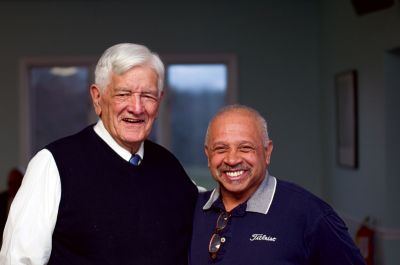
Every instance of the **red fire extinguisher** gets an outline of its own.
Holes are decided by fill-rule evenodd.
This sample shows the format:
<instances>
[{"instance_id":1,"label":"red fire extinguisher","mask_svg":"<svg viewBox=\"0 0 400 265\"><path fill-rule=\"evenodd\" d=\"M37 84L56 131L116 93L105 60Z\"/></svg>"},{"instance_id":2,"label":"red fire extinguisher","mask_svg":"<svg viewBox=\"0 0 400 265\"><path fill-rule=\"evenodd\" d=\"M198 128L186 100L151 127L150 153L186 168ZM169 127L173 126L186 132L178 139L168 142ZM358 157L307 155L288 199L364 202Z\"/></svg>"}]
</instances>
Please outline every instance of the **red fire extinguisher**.
<instances>
[{"instance_id":1,"label":"red fire extinguisher","mask_svg":"<svg viewBox=\"0 0 400 265\"><path fill-rule=\"evenodd\" d=\"M361 253L365 260L367 265L373 265L374 263L374 231L372 228L371 220L367 216L356 233L355 237L355 241L360 250Z\"/></svg>"}]
</instances>

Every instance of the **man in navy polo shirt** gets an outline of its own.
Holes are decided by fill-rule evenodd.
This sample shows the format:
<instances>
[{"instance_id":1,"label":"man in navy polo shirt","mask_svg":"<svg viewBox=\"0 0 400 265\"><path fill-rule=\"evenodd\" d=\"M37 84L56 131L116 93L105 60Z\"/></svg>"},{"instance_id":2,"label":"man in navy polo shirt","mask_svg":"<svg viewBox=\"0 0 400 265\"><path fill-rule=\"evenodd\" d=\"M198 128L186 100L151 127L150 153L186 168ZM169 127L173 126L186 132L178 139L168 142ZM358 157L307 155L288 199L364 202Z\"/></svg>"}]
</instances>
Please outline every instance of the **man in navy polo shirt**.
<instances>
[{"instance_id":1,"label":"man in navy polo shirt","mask_svg":"<svg viewBox=\"0 0 400 265\"><path fill-rule=\"evenodd\" d=\"M190 265L220 264L235 265L258 265L263 264L274 265L285 264L308 265L312 264L359 265L365 264L363 258L349 235L345 224L328 204L297 185L280 180L268 174L268 168L273 147L272 141L268 137L266 120L255 110L245 106L233 105L223 109L210 121L205 141L205 152L208 158L208 165L213 176L218 183L218 187L211 192L202 193L197 202L190 254Z\"/></svg>"}]
</instances>

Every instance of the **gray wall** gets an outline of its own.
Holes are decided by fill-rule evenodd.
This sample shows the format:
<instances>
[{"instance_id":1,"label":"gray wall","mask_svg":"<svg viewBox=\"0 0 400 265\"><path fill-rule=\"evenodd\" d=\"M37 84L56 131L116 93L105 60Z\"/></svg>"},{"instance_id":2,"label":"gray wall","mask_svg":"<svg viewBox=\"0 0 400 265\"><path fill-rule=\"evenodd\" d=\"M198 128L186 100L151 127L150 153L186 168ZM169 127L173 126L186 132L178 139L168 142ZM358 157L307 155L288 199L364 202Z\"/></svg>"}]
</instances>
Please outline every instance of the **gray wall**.
<instances>
[{"instance_id":1,"label":"gray wall","mask_svg":"<svg viewBox=\"0 0 400 265\"><path fill-rule=\"evenodd\" d=\"M126 1L97 1L53 2L48 1L28 2L0 2L0 30L1 34L0 51L0 74L3 87L0 91L0 117L2 124L0 143L2 147L1 155L0 175L4 176L9 168L18 162L18 86L18 62L25 57L50 56L98 56L107 47L118 42L134 42L143 43L160 53L205 53L228 52L237 54L239 68L238 79L238 97L240 103L249 104L256 108L269 119L271 134L275 143L272 171L275 175L298 182L319 194L321 190L321 159L319 99L317 58L318 54L318 9L315 1L289 0L291 1L268 1L244 4L245 1L216 1L203 1L196 3L188 3L181 1L157 1L139 1L135 4L130 4ZM4 177L1 184L5 185Z\"/></svg>"},{"instance_id":2,"label":"gray wall","mask_svg":"<svg viewBox=\"0 0 400 265\"><path fill-rule=\"evenodd\" d=\"M324 193L329 201L341 212L350 225L357 225L367 215L371 216L375 221L377 231L376 254L377 264L399 264L400 260L400 208L397 204L400 200L399 185L399 144L400 116L399 97L400 57L391 50L400 46L400 15L398 3L390 9L380 11L361 16L357 16L350 1L344 0L331 1L325 0L322 2L321 45L321 84L323 107L323 146L324 164L323 171L325 175L323 186ZM359 150L359 168L355 170L344 169L337 166L335 158L335 141L336 137L333 77L336 73L355 68L358 72Z\"/></svg>"}]
</instances>

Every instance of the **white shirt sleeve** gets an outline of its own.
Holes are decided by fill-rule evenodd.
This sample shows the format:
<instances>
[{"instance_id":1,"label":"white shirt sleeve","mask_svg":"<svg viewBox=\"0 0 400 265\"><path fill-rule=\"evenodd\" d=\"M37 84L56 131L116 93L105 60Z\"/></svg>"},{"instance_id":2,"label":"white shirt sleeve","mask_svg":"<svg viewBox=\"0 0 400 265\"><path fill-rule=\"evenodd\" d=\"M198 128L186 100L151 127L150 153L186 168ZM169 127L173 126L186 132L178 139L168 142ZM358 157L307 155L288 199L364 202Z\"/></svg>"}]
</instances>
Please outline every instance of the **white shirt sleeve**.
<instances>
[{"instance_id":1,"label":"white shirt sleeve","mask_svg":"<svg viewBox=\"0 0 400 265\"><path fill-rule=\"evenodd\" d=\"M54 159L51 153L47 149L43 149L36 154L32 159L29 164L21 186L12 204L4 231L3 238L3 244L0 253L0 264L5 265L42 265L47 264L50 256L52 245L52 235L57 218L58 210L61 194L61 186L59 173Z\"/></svg>"}]
</instances>

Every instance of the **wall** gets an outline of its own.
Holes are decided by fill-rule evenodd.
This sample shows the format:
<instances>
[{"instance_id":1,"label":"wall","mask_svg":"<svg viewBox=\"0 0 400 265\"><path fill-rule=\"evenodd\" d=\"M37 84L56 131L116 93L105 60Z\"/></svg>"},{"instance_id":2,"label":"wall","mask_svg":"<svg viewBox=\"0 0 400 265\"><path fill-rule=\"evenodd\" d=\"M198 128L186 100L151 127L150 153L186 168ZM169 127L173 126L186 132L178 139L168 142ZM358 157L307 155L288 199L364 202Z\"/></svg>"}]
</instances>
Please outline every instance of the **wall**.
<instances>
[{"instance_id":1,"label":"wall","mask_svg":"<svg viewBox=\"0 0 400 265\"><path fill-rule=\"evenodd\" d=\"M400 245L399 222L399 207L394 203L400 199L397 189L399 182L398 146L399 141L395 134L399 129L400 110L397 102L399 98L398 86L388 86L387 80L389 72L388 67L400 75L399 71L393 62L388 62L388 52L394 48L400 46L400 14L398 4L389 9L360 16L356 15L350 1L342 0L334 1L322 0L321 47L320 66L321 72L321 88L323 92L323 136L324 172L328 173L324 180L323 189L329 200L342 214L350 225L358 225L365 216L370 216L375 219L377 234L377 250L376 264L394 265L399 264L400 258L399 249ZM335 125L334 86L333 78L336 73L355 68L358 72L359 150L359 169L351 170L338 167L336 163L335 152L336 129ZM390 74L391 78L397 74Z\"/></svg>"},{"instance_id":2,"label":"wall","mask_svg":"<svg viewBox=\"0 0 400 265\"><path fill-rule=\"evenodd\" d=\"M0 49L0 75L2 87L0 91L0 119L2 123L0 133L0 163L1 189L5 186L5 174L8 169L18 163L19 139L18 64L24 57L53 56L98 56L107 47L118 42L134 42L143 43L160 53L202 53L229 52L237 54L239 71L238 76L239 102L250 105L256 108L269 119L271 134L275 144L271 174L297 182L317 193L321 193L321 173L320 112L318 81L318 6L316 1L305 0L267 1L250 3L246 1L203 1L192 3L180 1L152 1L130 2L126 1L39 1L35 2L23 1L8 2L0 1L0 32L1 36Z\"/></svg>"},{"instance_id":3,"label":"wall","mask_svg":"<svg viewBox=\"0 0 400 265\"><path fill-rule=\"evenodd\" d=\"M386 86L385 79L395 75L386 72L388 65L396 65L388 51L400 46L398 4L393 8L358 17L348 0L331 0L208 1L193 3L174 0L168 2L152 0L130 3L123 1L36 1L0 1L0 81L0 118L1 122L0 139L0 190L5 187L5 175L7 170L18 163L19 137L19 90L18 69L20 60L27 57L50 56L98 56L107 47L118 42L141 42L160 53L201 53L228 52L237 54L239 71L238 76L239 102L253 106L268 118L270 133L275 145L272 159L271 174L297 182L328 200L354 229L367 214L376 219L378 231L378 247L377 265L396 265L399 260L399 243L396 232L399 227L400 211L394 202L399 201L398 184L399 117L398 90L395 85ZM333 76L337 73L349 69L357 69L359 76L359 139L360 165L357 170L340 169L335 162L335 141L336 137Z\"/></svg>"}]
</instances>

